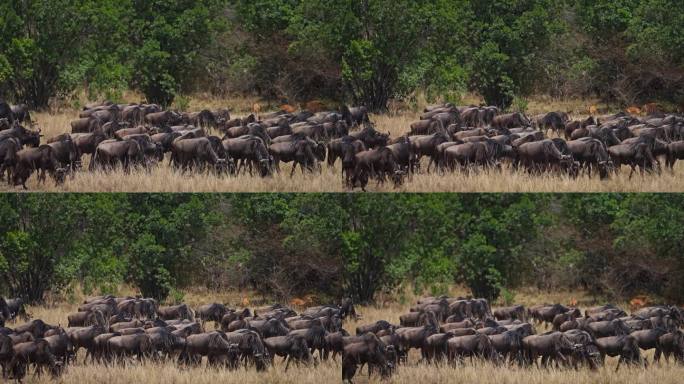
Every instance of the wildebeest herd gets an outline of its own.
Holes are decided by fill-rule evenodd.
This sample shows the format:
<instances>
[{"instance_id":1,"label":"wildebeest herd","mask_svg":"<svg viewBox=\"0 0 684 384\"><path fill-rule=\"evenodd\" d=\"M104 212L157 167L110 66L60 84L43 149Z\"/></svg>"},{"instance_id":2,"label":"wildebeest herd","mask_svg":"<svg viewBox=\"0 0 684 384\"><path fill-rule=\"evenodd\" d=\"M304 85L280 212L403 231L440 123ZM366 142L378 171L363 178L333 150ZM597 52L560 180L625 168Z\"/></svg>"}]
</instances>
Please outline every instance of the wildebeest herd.
<instances>
[{"instance_id":1,"label":"wildebeest herd","mask_svg":"<svg viewBox=\"0 0 684 384\"><path fill-rule=\"evenodd\" d=\"M364 365L368 367L369 376L374 373L384 377L391 376L399 364L407 364L410 350L420 351L420 364L448 363L456 365L477 360L490 362L497 365L539 366L539 359L543 367L580 368L597 369L605 364L606 356L618 357L617 371L622 363L647 367L647 360L642 351L655 349L654 361L658 363L663 355L667 363L673 356L675 363L684 364L684 308L673 306L656 306L640 308L629 314L614 305L606 305L583 310L558 304L539 305L527 308L521 305L491 309L486 299L454 298L443 296L420 299L407 313L400 316L400 325L383 320L357 327L355 336L338 335L334 341L335 348L342 351L343 379L349 382ZM536 328L542 325L553 328L548 332L538 333Z\"/></svg>"},{"instance_id":2,"label":"wildebeest herd","mask_svg":"<svg viewBox=\"0 0 684 384\"><path fill-rule=\"evenodd\" d=\"M149 104L116 104L108 102L86 106L72 122L70 132L53 137L42 143L40 130L25 129L24 124L32 124L27 106L11 106L0 100L0 175L14 185L24 185L33 172L39 172L39 180L44 181L49 173L57 183L65 182L65 176L80 171L82 155L90 155L89 170L108 170L121 166L126 173L133 167L149 168L163 161L167 152L170 165L183 172L214 172L218 177L243 172L265 177L280 171L280 163L293 163L291 176L299 166L303 172L317 173L325 160L331 168L341 159L343 183L349 188L365 188L372 178L383 184L389 178L397 187L417 172L436 172L440 175L455 170L501 169L504 164L514 171L523 171L531 174L552 173L576 177L582 173L608 178L625 164L631 167L630 178L635 171L662 173L661 157L665 159L665 166L672 169L678 159L684 159L684 116L659 114L641 118L623 113L571 121L566 113L554 112L530 118L521 113L502 113L495 107L441 105L428 107L405 135L393 138L375 129L366 108L341 106L338 110L314 113L305 110L292 113L284 111L233 119L227 109L180 113ZM422 158L430 159L425 171L420 166Z\"/></svg>"},{"instance_id":3,"label":"wildebeest herd","mask_svg":"<svg viewBox=\"0 0 684 384\"><path fill-rule=\"evenodd\" d=\"M330 357L330 337L342 330L342 321L356 313L350 299L343 299L340 304L309 307L299 314L290 308L277 304L259 308L234 309L220 303L212 303L193 309L187 304L162 307L152 298L101 296L90 298L78 307L78 312L68 315L67 329L35 319L13 328L0 327L0 362L3 377L21 381L32 368L38 375L47 370L52 376L60 376L69 364L129 364L132 360L160 362L173 361L181 367L200 367L205 356L207 367L231 370L253 367L258 372L268 370L277 356L284 358L286 371L292 362L298 366L313 366ZM14 320L16 316L26 316L22 302L0 299L0 312L3 320ZM84 357L80 362L77 355L80 349L86 350ZM207 322L213 322L215 330L207 330Z\"/></svg>"}]
</instances>

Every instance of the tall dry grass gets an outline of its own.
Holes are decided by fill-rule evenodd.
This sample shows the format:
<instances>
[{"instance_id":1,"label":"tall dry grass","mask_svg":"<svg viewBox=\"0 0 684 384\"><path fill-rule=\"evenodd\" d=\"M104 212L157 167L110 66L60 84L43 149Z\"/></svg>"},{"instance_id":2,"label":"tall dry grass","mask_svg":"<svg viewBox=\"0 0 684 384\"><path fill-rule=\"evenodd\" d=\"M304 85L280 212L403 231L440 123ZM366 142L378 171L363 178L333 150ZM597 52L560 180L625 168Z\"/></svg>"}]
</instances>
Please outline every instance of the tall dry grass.
<instances>
[{"instance_id":1,"label":"tall dry grass","mask_svg":"<svg viewBox=\"0 0 684 384\"><path fill-rule=\"evenodd\" d=\"M254 368L246 369L242 368L233 372L205 367L191 368L180 368L172 361L161 363L145 362L147 363L129 362L126 366L97 364L82 364L86 352L82 349L78 352L77 363L69 366L63 375L57 382L47 377L34 377L31 373L27 377L26 383L45 383L84 384L107 383L121 384L136 383L180 384L219 383L277 383L281 384L320 383L338 383L341 379L341 367L339 357L336 362L331 360L320 363L313 367L291 365L287 372L281 358L277 357L274 365L267 372L257 373ZM31 306L26 309L33 319L41 319L47 323L67 327L67 315L76 311L84 296L77 291L68 303L61 298L50 300L43 306ZM184 301L193 307L212 302L220 302L235 306L246 297L251 297L251 293L227 292L220 293L197 290L185 293ZM206 323L207 332L213 328L213 323ZM15 324L9 323L9 327L20 325L22 320ZM133 291L122 292L120 294L133 294Z\"/></svg>"},{"instance_id":2,"label":"tall dry grass","mask_svg":"<svg viewBox=\"0 0 684 384\"><path fill-rule=\"evenodd\" d=\"M684 365L677 365L671 361L669 365L662 362L660 366L652 364L647 369L625 367L616 372L617 359L607 357L606 366L596 371L592 371L588 369L522 368L515 366L497 366L491 363L466 361L463 365L454 366L447 364L431 365L420 363L420 352L412 349L407 364L399 366L395 374L387 382L402 384L453 383L482 384L526 384L595 383L599 384L646 383L682 383L684 379ZM385 320L399 325L399 316L407 312L419 297L402 291L400 302L395 301L396 296L381 298L378 305L357 307L357 311L361 316L360 320L347 322L343 327L353 335L357 326L372 323L379 320ZM539 292L535 290L516 291L516 302L527 306L544 303L567 303L576 302L582 308L597 304L596 300L583 292ZM384 383L376 375L369 380L365 369L355 375L354 383ZM453 296L469 294L464 288L454 287L449 293ZM644 353L651 364L652 363L654 350ZM538 334L551 328L537 327ZM628 308L628 304L624 303L620 307Z\"/></svg>"},{"instance_id":3,"label":"tall dry grass","mask_svg":"<svg viewBox=\"0 0 684 384\"><path fill-rule=\"evenodd\" d=\"M340 161L332 170L325 165L319 174L303 174L299 170L294 177L290 177L290 165L282 164L282 172L271 177L263 178L243 174L232 177L217 177L213 174L181 173L168 166L169 154L163 163L149 171L140 169L127 174L120 170L91 172L81 171L58 187L50 180L43 184L39 184L35 175L26 183L30 191L63 192L344 192L348 191L342 182ZM372 192L615 192L684 192L684 166L680 162L675 168L674 173L665 172L661 175L634 176L630 181L628 167L624 167L619 175L604 181L584 175L576 179L555 175L530 175L524 172L514 172L506 167L500 171L458 172L441 175L422 173L413 176L397 189L390 183L379 185L372 181L367 189ZM78 116L76 110L60 110L54 113L45 112L33 114L46 139L71 130L69 122ZM405 134L411 123L419 118L419 113L409 111L396 115L381 115L372 117L379 131L389 132L393 138ZM586 112L586 103L549 101L531 101L528 113L532 114L547 110L560 110L569 112L574 117L582 117ZM203 107L238 106L242 112L255 100L220 100L199 98L191 100L192 111ZM0 191L21 191L21 187L0 183ZM84 157L84 170L89 162L89 155ZM423 169L427 168L427 159L423 159Z\"/></svg>"}]
</instances>

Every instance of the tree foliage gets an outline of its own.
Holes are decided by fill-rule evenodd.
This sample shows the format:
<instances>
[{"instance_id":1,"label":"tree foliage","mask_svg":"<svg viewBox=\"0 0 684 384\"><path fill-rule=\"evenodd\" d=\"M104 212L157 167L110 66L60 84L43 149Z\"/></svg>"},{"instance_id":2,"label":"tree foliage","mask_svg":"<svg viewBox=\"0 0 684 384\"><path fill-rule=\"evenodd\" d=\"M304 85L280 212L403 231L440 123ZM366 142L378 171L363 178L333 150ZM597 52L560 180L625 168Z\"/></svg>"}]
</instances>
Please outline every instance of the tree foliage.
<instances>
[{"instance_id":1,"label":"tree foliage","mask_svg":"<svg viewBox=\"0 0 684 384\"><path fill-rule=\"evenodd\" d=\"M136 286L143 295L164 299L177 288L200 285L212 289L248 289L285 300L310 293L330 300L347 294L360 302L372 302L377 295L413 286L417 292L442 293L453 283L467 286L474 296L496 299L506 289L533 286L543 289L586 289L598 296L622 300L642 293L676 302L684 299L681 283L684 273L682 258L684 236L679 226L684 218L684 201L681 196L604 194L598 195L424 195L280 194L233 195L112 195L5 195L0 198L0 292L41 302L47 292L66 292L77 283L87 291L114 292L122 282Z\"/></svg>"},{"instance_id":2,"label":"tree foliage","mask_svg":"<svg viewBox=\"0 0 684 384\"><path fill-rule=\"evenodd\" d=\"M682 17L676 0L566 0L506 0L484 1L462 0L397 1L263 0L142 1L132 0L5 1L0 7L0 89L7 98L42 108L54 97L63 97L84 87L91 98L119 98L128 87L142 92L149 101L169 105L177 94L204 90L223 95L233 92L254 94L291 103L321 98L366 105L373 110L384 110L390 98L412 99L421 90L431 99L458 101L467 90L477 92L489 103L508 109L514 98L539 93L555 96L597 96L624 104L660 100L675 104L684 101L683 43Z\"/></svg>"},{"instance_id":3,"label":"tree foliage","mask_svg":"<svg viewBox=\"0 0 684 384\"><path fill-rule=\"evenodd\" d=\"M10 1L0 5L0 22L2 26L0 46L0 82L13 99L38 107L46 107L51 97L64 95L83 85L92 97L115 97L129 87L140 90L149 101L169 105L176 94L193 84L190 77L198 75L196 68L202 50L213 41L215 33L223 28L217 18L226 5L224 0L185 1L181 0L157 2L130 0L106 0L100 1L78 0L57 0L53 1Z\"/></svg>"}]
</instances>

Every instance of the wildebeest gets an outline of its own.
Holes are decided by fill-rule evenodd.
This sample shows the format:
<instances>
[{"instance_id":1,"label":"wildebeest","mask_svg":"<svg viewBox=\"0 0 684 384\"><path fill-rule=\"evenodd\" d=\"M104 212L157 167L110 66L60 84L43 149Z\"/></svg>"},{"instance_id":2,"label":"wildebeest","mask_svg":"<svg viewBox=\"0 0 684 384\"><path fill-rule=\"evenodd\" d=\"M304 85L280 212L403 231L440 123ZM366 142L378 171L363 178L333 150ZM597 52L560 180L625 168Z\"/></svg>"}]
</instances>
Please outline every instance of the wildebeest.
<instances>
[{"instance_id":1,"label":"wildebeest","mask_svg":"<svg viewBox=\"0 0 684 384\"><path fill-rule=\"evenodd\" d=\"M171 155L170 162L177 168L184 170L188 170L197 168L205 170L207 165L211 165L218 174L227 170L227 163L225 158L220 158L215 152L211 142L208 138L204 137L198 138L178 138L174 140L171 146Z\"/></svg>"},{"instance_id":2,"label":"wildebeest","mask_svg":"<svg viewBox=\"0 0 684 384\"><path fill-rule=\"evenodd\" d=\"M550 112L543 115L537 116L534 118L532 122L535 127L540 130L545 131L550 129L551 130L560 136L561 132L565 132L565 121L563 116L558 112Z\"/></svg>"},{"instance_id":3,"label":"wildebeest","mask_svg":"<svg viewBox=\"0 0 684 384\"><path fill-rule=\"evenodd\" d=\"M522 341L523 348L525 355L525 359L528 364L534 364L538 366L537 358L542 356L542 363L545 367L552 360L566 365L567 359L562 352L565 350L573 351L574 347L566 335L560 332L552 332L547 334L526 336Z\"/></svg>"},{"instance_id":4,"label":"wildebeest","mask_svg":"<svg viewBox=\"0 0 684 384\"><path fill-rule=\"evenodd\" d=\"M287 335L285 336L276 336L264 339L264 344L273 362L273 358L277 355L285 358L286 362L285 370L287 370L291 361L294 360L298 366L301 362L308 364L314 361L309 350L309 347L304 337L291 335Z\"/></svg>"},{"instance_id":5,"label":"wildebeest","mask_svg":"<svg viewBox=\"0 0 684 384\"><path fill-rule=\"evenodd\" d=\"M9 363L7 369L17 381L21 381L25 376L30 365L36 366L36 371L39 375L45 367L53 377L59 376L62 370L60 365L56 360L47 341L43 339L17 344L13 348L13 355L12 359Z\"/></svg>"},{"instance_id":6,"label":"wildebeest","mask_svg":"<svg viewBox=\"0 0 684 384\"><path fill-rule=\"evenodd\" d=\"M492 121L491 126L498 129L505 128L528 127L531 125L529 120L523 113L517 112L513 113L495 116Z\"/></svg>"},{"instance_id":7,"label":"wildebeest","mask_svg":"<svg viewBox=\"0 0 684 384\"><path fill-rule=\"evenodd\" d=\"M373 177L377 180L378 185L384 183L388 176L397 188L403 181L403 171L396 160L392 151L386 147L381 147L356 154L355 159L355 167L351 183L351 187L360 186L364 192L370 178Z\"/></svg>"},{"instance_id":8,"label":"wildebeest","mask_svg":"<svg viewBox=\"0 0 684 384\"><path fill-rule=\"evenodd\" d=\"M67 169L60 166L60 164L52 147L48 145L41 145L40 147L23 149L16 153L16 163L12 173L14 185L22 185L24 189L27 189L26 182L30 177L34 171L39 172L38 177L39 182L44 182L47 174L51 175L57 184L63 183Z\"/></svg>"},{"instance_id":9,"label":"wildebeest","mask_svg":"<svg viewBox=\"0 0 684 384\"><path fill-rule=\"evenodd\" d=\"M268 176L271 172L271 159L264 141L259 137L247 135L232 139L228 138L223 140L223 145L226 152L231 158L239 162L237 170L238 175L240 173L240 169L244 167L245 173L248 168L251 176L254 163L256 164L259 174L263 177Z\"/></svg>"},{"instance_id":10,"label":"wildebeest","mask_svg":"<svg viewBox=\"0 0 684 384\"><path fill-rule=\"evenodd\" d=\"M606 355L613 357L620 356L616 370L617 371L622 363L633 364L645 364L645 360L643 359L636 339L630 335L624 335L620 336L613 336L596 339L596 343L601 355L601 360L604 360Z\"/></svg>"},{"instance_id":11,"label":"wildebeest","mask_svg":"<svg viewBox=\"0 0 684 384\"><path fill-rule=\"evenodd\" d=\"M194 321L195 317L194 311L186 304L177 305L165 307L161 307L157 309L157 315L160 319L165 320L185 320Z\"/></svg>"}]
</instances>

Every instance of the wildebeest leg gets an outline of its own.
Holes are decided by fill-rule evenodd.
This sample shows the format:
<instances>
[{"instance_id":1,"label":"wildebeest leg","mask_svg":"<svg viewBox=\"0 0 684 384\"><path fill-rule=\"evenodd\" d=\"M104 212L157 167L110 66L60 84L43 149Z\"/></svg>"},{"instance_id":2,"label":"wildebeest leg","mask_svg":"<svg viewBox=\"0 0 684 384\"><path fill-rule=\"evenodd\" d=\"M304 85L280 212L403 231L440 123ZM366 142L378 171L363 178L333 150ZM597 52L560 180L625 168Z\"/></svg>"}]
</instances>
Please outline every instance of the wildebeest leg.
<instances>
[{"instance_id":1,"label":"wildebeest leg","mask_svg":"<svg viewBox=\"0 0 684 384\"><path fill-rule=\"evenodd\" d=\"M291 179L293 177L295 173L297 168L298 162L295 160L293 164L293 166L290 175ZM302 165L302 172L304 172L304 169Z\"/></svg>"}]
</instances>

